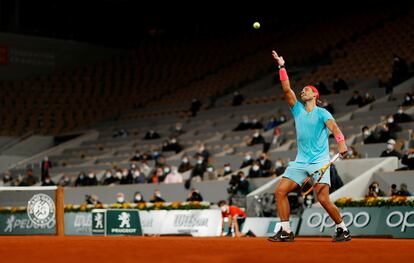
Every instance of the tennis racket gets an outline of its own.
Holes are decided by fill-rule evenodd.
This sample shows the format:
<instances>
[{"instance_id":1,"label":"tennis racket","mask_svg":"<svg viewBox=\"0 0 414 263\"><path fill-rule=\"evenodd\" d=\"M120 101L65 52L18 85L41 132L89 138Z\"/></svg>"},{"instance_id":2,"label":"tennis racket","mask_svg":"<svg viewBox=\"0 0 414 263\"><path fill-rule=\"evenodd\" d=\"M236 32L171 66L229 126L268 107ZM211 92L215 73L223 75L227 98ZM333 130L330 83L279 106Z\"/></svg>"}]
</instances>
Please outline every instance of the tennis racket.
<instances>
[{"instance_id":1,"label":"tennis racket","mask_svg":"<svg viewBox=\"0 0 414 263\"><path fill-rule=\"evenodd\" d=\"M318 170L308 175L306 179L304 181L301 186L301 193L304 197L305 196L311 192L316 186L320 181L327 170L340 156L340 153L337 153L330 161L329 163Z\"/></svg>"}]
</instances>

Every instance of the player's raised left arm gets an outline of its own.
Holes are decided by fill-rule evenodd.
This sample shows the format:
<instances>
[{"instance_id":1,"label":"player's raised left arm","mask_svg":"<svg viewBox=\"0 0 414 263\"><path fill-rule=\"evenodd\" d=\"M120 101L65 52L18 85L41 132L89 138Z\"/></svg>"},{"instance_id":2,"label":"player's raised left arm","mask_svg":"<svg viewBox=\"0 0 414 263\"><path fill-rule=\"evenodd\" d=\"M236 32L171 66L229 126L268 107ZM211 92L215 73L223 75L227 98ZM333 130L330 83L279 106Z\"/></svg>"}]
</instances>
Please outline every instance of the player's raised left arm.
<instances>
[{"instance_id":1,"label":"player's raised left arm","mask_svg":"<svg viewBox=\"0 0 414 263\"><path fill-rule=\"evenodd\" d=\"M336 141L337 141L338 146L338 150L342 157L344 157L348 151L346 143L345 138L340 129L336 123L335 120L331 119L330 119L326 121L326 125L330 131L331 131L334 136Z\"/></svg>"}]
</instances>

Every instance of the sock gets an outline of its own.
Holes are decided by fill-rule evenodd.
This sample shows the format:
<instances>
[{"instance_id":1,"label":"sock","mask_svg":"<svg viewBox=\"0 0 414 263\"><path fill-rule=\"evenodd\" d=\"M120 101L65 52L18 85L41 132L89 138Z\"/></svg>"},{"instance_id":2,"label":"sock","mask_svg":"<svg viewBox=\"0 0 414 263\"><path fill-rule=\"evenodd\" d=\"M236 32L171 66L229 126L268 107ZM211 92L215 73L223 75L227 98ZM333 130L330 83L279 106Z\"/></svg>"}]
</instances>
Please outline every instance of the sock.
<instances>
[{"instance_id":1,"label":"sock","mask_svg":"<svg viewBox=\"0 0 414 263\"><path fill-rule=\"evenodd\" d=\"M290 222L288 221L282 221L281 224L282 230L287 231L285 232L290 233L291 231L290 226Z\"/></svg>"},{"instance_id":2,"label":"sock","mask_svg":"<svg viewBox=\"0 0 414 263\"><path fill-rule=\"evenodd\" d=\"M341 228L345 231L347 231L347 227L345 225L343 221L340 222L340 223L336 225L336 229Z\"/></svg>"}]
</instances>

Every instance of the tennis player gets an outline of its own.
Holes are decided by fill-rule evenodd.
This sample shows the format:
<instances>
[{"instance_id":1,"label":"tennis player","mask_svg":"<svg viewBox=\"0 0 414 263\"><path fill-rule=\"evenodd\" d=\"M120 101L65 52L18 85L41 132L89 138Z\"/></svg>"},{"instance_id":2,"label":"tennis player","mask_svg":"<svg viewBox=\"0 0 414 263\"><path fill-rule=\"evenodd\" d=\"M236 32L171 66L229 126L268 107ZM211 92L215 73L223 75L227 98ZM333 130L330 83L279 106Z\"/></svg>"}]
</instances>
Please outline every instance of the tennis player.
<instances>
[{"instance_id":1,"label":"tennis player","mask_svg":"<svg viewBox=\"0 0 414 263\"><path fill-rule=\"evenodd\" d=\"M270 241L294 241L294 235L290 228L289 218L290 214L290 209L289 202L287 197L288 193L299 187L309 174L321 168L330 161L329 150L329 133L328 128L333 134L337 142L339 152L343 157L347 152L347 148L344 136L330 113L326 110L317 106L316 103L319 96L318 90L313 86L305 86L301 92L301 98L304 104L298 101L294 92L291 88L283 57L279 56L275 51L271 52L278 65L280 78L283 90L295 122L297 137L297 145L298 151L295 161L290 162L275 192L279 217L281 221L281 228L276 234L268 239ZM338 208L331 202L329 197L330 179L329 168L319 183L315 188L318 200L336 224L336 232L333 237L333 241L347 241L351 240L351 236L342 219Z\"/></svg>"}]
</instances>

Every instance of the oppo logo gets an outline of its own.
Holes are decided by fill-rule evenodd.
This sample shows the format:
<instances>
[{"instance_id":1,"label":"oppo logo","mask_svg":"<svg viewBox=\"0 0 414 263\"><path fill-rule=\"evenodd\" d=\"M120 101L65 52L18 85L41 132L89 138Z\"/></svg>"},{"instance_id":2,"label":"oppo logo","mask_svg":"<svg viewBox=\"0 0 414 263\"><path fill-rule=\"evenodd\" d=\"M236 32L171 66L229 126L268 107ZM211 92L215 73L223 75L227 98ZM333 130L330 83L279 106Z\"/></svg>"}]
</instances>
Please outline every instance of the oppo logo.
<instances>
[{"instance_id":1,"label":"oppo logo","mask_svg":"<svg viewBox=\"0 0 414 263\"><path fill-rule=\"evenodd\" d=\"M414 227L414 222L412 223L409 222L409 220L410 216L414 215L414 211L406 212L404 213L399 211L395 211L393 212L392 212L387 216L386 221L387 226L392 227L399 227L401 224L401 232L405 232L406 228L409 227Z\"/></svg>"},{"instance_id":2,"label":"oppo logo","mask_svg":"<svg viewBox=\"0 0 414 263\"><path fill-rule=\"evenodd\" d=\"M354 227L361 228L365 227L369 224L370 220L370 214L364 211L361 211L354 215L350 212L341 213L343 221L347 227L353 225ZM315 212L309 216L307 221L307 225L312 228L319 228L320 232L322 232L327 228L331 228L335 226L335 224L332 220L327 213L319 213Z\"/></svg>"}]
</instances>

